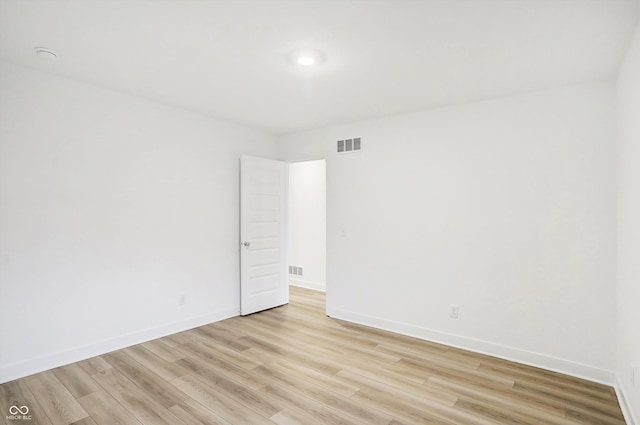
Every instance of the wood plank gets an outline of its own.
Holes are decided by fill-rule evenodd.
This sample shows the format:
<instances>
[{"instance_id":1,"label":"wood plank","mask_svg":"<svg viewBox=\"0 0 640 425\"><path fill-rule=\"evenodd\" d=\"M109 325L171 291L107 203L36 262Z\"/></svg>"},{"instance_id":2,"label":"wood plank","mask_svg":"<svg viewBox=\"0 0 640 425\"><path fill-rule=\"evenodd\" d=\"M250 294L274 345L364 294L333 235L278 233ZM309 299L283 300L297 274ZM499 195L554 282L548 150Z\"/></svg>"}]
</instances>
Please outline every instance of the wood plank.
<instances>
[{"instance_id":1,"label":"wood plank","mask_svg":"<svg viewBox=\"0 0 640 425\"><path fill-rule=\"evenodd\" d=\"M466 382L470 385L474 385L486 388L504 389L513 388L515 381L499 376L497 376L464 367L453 367L443 366L425 361L420 361L413 359L406 359L404 358L397 363L406 366L412 369L415 373L428 378L432 376L439 376Z\"/></svg>"},{"instance_id":2,"label":"wood plank","mask_svg":"<svg viewBox=\"0 0 640 425\"><path fill-rule=\"evenodd\" d=\"M558 389L550 385L542 385L531 383L524 383L517 381L514 386L514 391L521 392L525 394L531 394L554 399L562 400L566 403L582 410L586 412L590 412L600 414L611 417L624 420L622 413L619 407L611 403L610 400L602 400L591 397L585 397L581 394L578 394Z\"/></svg>"},{"instance_id":3,"label":"wood plank","mask_svg":"<svg viewBox=\"0 0 640 425\"><path fill-rule=\"evenodd\" d=\"M305 412L305 416L309 416L311 420L326 424L347 425L368 425L359 420L314 400L303 396L294 389L274 383L260 390L261 393L267 394L284 404L293 405Z\"/></svg>"},{"instance_id":4,"label":"wood plank","mask_svg":"<svg viewBox=\"0 0 640 425\"><path fill-rule=\"evenodd\" d=\"M188 372L181 368L174 362L169 362L156 355L141 345L137 345L121 350L125 353L152 372L168 381L184 375Z\"/></svg>"},{"instance_id":5,"label":"wood plank","mask_svg":"<svg viewBox=\"0 0 640 425\"><path fill-rule=\"evenodd\" d=\"M189 342L187 338L185 337L184 333L179 333L174 334L161 338L162 342L166 344L171 347L173 347Z\"/></svg>"},{"instance_id":6,"label":"wood plank","mask_svg":"<svg viewBox=\"0 0 640 425\"><path fill-rule=\"evenodd\" d=\"M502 424L515 425L524 425L534 423L537 425L558 425L559 423L577 425L571 421L555 417L548 417L544 420L541 416L533 415L527 415L522 411L512 407L508 407L501 404L490 403L460 396L454 407L459 410L474 414L478 416L494 420Z\"/></svg>"},{"instance_id":7,"label":"wood plank","mask_svg":"<svg viewBox=\"0 0 640 425\"><path fill-rule=\"evenodd\" d=\"M375 350L394 355L401 358L418 361L426 361L444 366L464 367L475 370L481 366L481 363L479 359L469 359L465 358L461 359L452 359L448 352L436 352L417 349L412 349L409 347L391 347L386 344L378 344Z\"/></svg>"},{"instance_id":8,"label":"wood plank","mask_svg":"<svg viewBox=\"0 0 640 425\"><path fill-rule=\"evenodd\" d=\"M239 352L225 346L225 345L217 343L213 343L210 341L206 341L201 343L212 355L214 355L221 360L240 367L246 370L251 370L261 365L262 363L254 358L248 356L243 352Z\"/></svg>"},{"instance_id":9,"label":"wood plank","mask_svg":"<svg viewBox=\"0 0 640 425\"><path fill-rule=\"evenodd\" d=\"M161 358L169 362L172 362L183 358L180 352L169 346L157 340L152 340L154 341L149 341L142 344L141 345Z\"/></svg>"},{"instance_id":10,"label":"wood plank","mask_svg":"<svg viewBox=\"0 0 640 425\"><path fill-rule=\"evenodd\" d=\"M234 399L223 394L216 388L211 386L206 380L196 376L191 375L187 375L171 381L174 385L190 396L201 404L208 407L225 420L232 424L272 425L273 422L257 413Z\"/></svg>"},{"instance_id":11,"label":"wood plank","mask_svg":"<svg viewBox=\"0 0 640 425\"><path fill-rule=\"evenodd\" d=\"M208 375L211 374L211 379L215 379L221 376L234 381L250 389L255 390L263 387L268 384L250 372L242 368L231 363L228 363L218 358L203 345L190 343L180 347L188 356L176 363L180 366L192 374Z\"/></svg>"},{"instance_id":12,"label":"wood plank","mask_svg":"<svg viewBox=\"0 0 640 425\"><path fill-rule=\"evenodd\" d=\"M60 381L76 399L77 398L84 396L101 389L88 373L76 363L54 369L52 371Z\"/></svg>"},{"instance_id":13,"label":"wood plank","mask_svg":"<svg viewBox=\"0 0 640 425\"><path fill-rule=\"evenodd\" d=\"M345 383L338 380L333 377L329 377L303 365L281 359L276 357L272 357L256 353L255 355L260 357L263 360L264 364L277 366L282 371L290 376L305 380L311 382L315 385L325 388L335 394L345 397L349 397L357 392L360 388L357 386Z\"/></svg>"},{"instance_id":14,"label":"wood plank","mask_svg":"<svg viewBox=\"0 0 640 425\"><path fill-rule=\"evenodd\" d=\"M398 398L393 397L393 392L383 391L365 387L357 392L351 399L361 400L366 404L374 406L392 415L397 414L399 418L420 423L433 423L453 425L458 424L491 425L501 425L500 422L484 418L478 415L470 414L457 410L453 407L434 402L426 398L422 399L415 399L408 401L406 397Z\"/></svg>"},{"instance_id":15,"label":"wood plank","mask_svg":"<svg viewBox=\"0 0 640 425\"><path fill-rule=\"evenodd\" d=\"M198 402L192 399L189 399L170 408L173 413L187 425L200 425L204 424L209 425L232 425L217 414L208 409Z\"/></svg>"},{"instance_id":16,"label":"wood plank","mask_svg":"<svg viewBox=\"0 0 640 425\"><path fill-rule=\"evenodd\" d=\"M612 404L616 404L616 400L615 395L610 392L610 388L600 385L594 386L576 380L561 374L550 375L546 373L542 374L538 371L533 369L531 370L511 367L503 365L488 364L481 364L478 369L492 374L507 377L517 381L543 385L550 385L554 387L564 389L573 392L583 394L588 397L593 397L604 400L610 400Z\"/></svg>"},{"instance_id":17,"label":"wood plank","mask_svg":"<svg viewBox=\"0 0 640 425\"><path fill-rule=\"evenodd\" d=\"M221 327L217 327L213 325L193 329L185 334L187 337L192 336L209 341L215 341L225 346L241 352L248 349L250 347L242 343L241 337L244 336L244 332L237 336L237 333ZM230 323L226 324L227 325L239 324L243 321L237 320L233 322L236 319L229 319Z\"/></svg>"},{"instance_id":18,"label":"wood plank","mask_svg":"<svg viewBox=\"0 0 640 425\"><path fill-rule=\"evenodd\" d=\"M100 356L95 357L91 358L81 361L76 364L80 367L90 376L96 373L98 373L110 368L112 367Z\"/></svg>"},{"instance_id":19,"label":"wood plank","mask_svg":"<svg viewBox=\"0 0 640 425\"><path fill-rule=\"evenodd\" d=\"M126 409L137 419L144 424L165 425L185 425L167 409L150 397L141 389L115 368L111 368L92 376L112 397Z\"/></svg>"},{"instance_id":20,"label":"wood plank","mask_svg":"<svg viewBox=\"0 0 640 425\"><path fill-rule=\"evenodd\" d=\"M40 373L24 378L27 385L42 407L53 425L67 425L89 416L88 414L71 393L67 389L56 377L51 370Z\"/></svg>"},{"instance_id":21,"label":"wood plank","mask_svg":"<svg viewBox=\"0 0 640 425\"><path fill-rule=\"evenodd\" d=\"M342 397L331 392L331 391L302 379L298 376L292 377L275 365L265 365L255 369L255 373L261 374L273 382L277 382L287 388L291 388L308 398L358 419L368 424L377 425L386 425L391 421L392 417L386 414L367 409L361 404L352 400L346 400Z\"/></svg>"},{"instance_id":22,"label":"wood plank","mask_svg":"<svg viewBox=\"0 0 640 425\"><path fill-rule=\"evenodd\" d=\"M425 400L429 400L447 407L452 407L456 402L459 396L441 392L425 387L421 391L414 387L404 389L389 385L374 378L366 377L359 373L346 370L341 370L336 376L336 378L354 385L358 385L361 389L369 389L386 393L389 397L406 400L408 402L419 402Z\"/></svg>"},{"instance_id":23,"label":"wood plank","mask_svg":"<svg viewBox=\"0 0 640 425\"><path fill-rule=\"evenodd\" d=\"M193 359L182 359L181 361L184 366L193 370L194 374L205 379L210 386L217 389L220 393L225 394L250 407L257 412L268 418L276 413L284 407L270 403L269 400L262 398L255 390L242 385L236 382L228 376L222 373L214 367L211 367L205 363L192 360ZM265 386L261 384L260 388Z\"/></svg>"},{"instance_id":24,"label":"wood plank","mask_svg":"<svg viewBox=\"0 0 640 425\"><path fill-rule=\"evenodd\" d=\"M247 336L242 338L250 347L257 351L272 355L281 357L300 364L304 364L328 376L332 376L340 370L339 366L321 360L313 353L304 353L299 350L292 350L269 341L258 335L256 336Z\"/></svg>"},{"instance_id":25,"label":"wood plank","mask_svg":"<svg viewBox=\"0 0 640 425\"><path fill-rule=\"evenodd\" d=\"M484 401L497 405L505 405L509 406L536 417L552 422L557 420L566 416L565 404L561 402L539 397L534 397L513 391L504 391L473 387L461 382L450 381L439 377L432 377L424 384L442 393L449 393L458 397L465 396L475 400Z\"/></svg>"},{"instance_id":26,"label":"wood plank","mask_svg":"<svg viewBox=\"0 0 640 425\"><path fill-rule=\"evenodd\" d=\"M588 409L571 407L567 405L567 418L568 418L577 423L589 425L591 424L614 425L624 425L625 423L624 418L619 417L592 411Z\"/></svg>"},{"instance_id":27,"label":"wood plank","mask_svg":"<svg viewBox=\"0 0 640 425\"><path fill-rule=\"evenodd\" d=\"M444 353L451 348L444 345L399 334L354 323L343 321L338 319L334 319L344 327L344 328L358 332L365 338L375 341L379 344L391 344L392 346L414 348L418 348L422 350Z\"/></svg>"},{"instance_id":28,"label":"wood plank","mask_svg":"<svg viewBox=\"0 0 640 425\"><path fill-rule=\"evenodd\" d=\"M8 410L12 405L18 407L27 406L29 410L28 414L31 415L31 419L28 423L32 425L52 425L45 411L26 384L25 378L8 382L0 385L0 407L2 415L0 417L4 423L6 416L10 414ZM17 421L7 420L7 425L13 425Z\"/></svg>"},{"instance_id":29,"label":"wood plank","mask_svg":"<svg viewBox=\"0 0 640 425\"><path fill-rule=\"evenodd\" d=\"M127 425L142 425L139 421L110 395L105 390L101 390L78 399L80 403L91 416L98 424Z\"/></svg>"},{"instance_id":30,"label":"wood plank","mask_svg":"<svg viewBox=\"0 0 640 425\"><path fill-rule=\"evenodd\" d=\"M97 425L96 422L90 417L86 417L88 418L85 418L75 422L72 424L70 425Z\"/></svg>"},{"instance_id":31,"label":"wood plank","mask_svg":"<svg viewBox=\"0 0 640 425\"><path fill-rule=\"evenodd\" d=\"M119 371L127 378L143 390L145 394L163 406L167 408L179 403L190 398L172 385L142 365L122 351L118 351L102 356L106 361Z\"/></svg>"},{"instance_id":32,"label":"wood plank","mask_svg":"<svg viewBox=\"0 0 640 425\"><path fill-rule=\"evenodd\" d=\"M312 419L305 413L296 408L285 408L270 418L272 422L276 423L278 425L326 425L325 423L319 422Z\"/></svg>"},{"instance_id":33,"label":"wood plank","mask_svg":"<svg viewBox=\"0 0 640 425\"><path fill-rule=\"evenodd\" d=\"M222 341L216 340L206 336L202 335L191 334L187 343L177 346L177 350L184 350L190 347L192 348L195 346L206 352L208 356L213 356L228 363L236 365L246 370L250 370L260 365L260 362L243 352L247 350L238 351L228 346Z\"/></svg>"}]
</instances>

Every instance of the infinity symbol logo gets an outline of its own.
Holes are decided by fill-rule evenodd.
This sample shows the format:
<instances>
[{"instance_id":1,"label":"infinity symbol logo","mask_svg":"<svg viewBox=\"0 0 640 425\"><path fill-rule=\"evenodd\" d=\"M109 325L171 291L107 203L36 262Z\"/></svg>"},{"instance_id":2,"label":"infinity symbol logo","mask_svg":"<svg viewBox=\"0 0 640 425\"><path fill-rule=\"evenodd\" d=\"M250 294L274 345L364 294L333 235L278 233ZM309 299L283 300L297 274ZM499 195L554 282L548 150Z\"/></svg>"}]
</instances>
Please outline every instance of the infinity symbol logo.
<instances>
[{"instance_id":1,"label":"infinity symbol logo","mask_svg":"<svg viewBox=\"0 0 640 425\"><path fill-rule=\"evenodd\" d=\"M11 415L15 415L19 413L23 415L26 415L29 411L29 410L28 406L24 405L20 407L14 405L9 408L9 412Z\"/></svg>"}]
</instances>

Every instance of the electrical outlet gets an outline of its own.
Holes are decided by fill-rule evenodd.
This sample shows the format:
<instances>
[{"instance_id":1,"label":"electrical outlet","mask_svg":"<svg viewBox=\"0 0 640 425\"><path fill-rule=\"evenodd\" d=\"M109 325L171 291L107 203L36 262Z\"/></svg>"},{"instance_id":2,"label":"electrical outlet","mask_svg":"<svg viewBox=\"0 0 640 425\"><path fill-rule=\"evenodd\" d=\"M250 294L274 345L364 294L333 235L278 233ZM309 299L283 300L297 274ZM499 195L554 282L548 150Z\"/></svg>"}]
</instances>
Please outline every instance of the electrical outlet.
<instances>
[{"instance_id":1,"label":"electrical outlet","mask_svg":"<svg viewBox=\"0 0 640 425\"><path fill-rule=\"evenodd\" d=\"M456 319L459 317L459 307L456 305L450 305L450 317Z\"/></svg>"}]
</instances>

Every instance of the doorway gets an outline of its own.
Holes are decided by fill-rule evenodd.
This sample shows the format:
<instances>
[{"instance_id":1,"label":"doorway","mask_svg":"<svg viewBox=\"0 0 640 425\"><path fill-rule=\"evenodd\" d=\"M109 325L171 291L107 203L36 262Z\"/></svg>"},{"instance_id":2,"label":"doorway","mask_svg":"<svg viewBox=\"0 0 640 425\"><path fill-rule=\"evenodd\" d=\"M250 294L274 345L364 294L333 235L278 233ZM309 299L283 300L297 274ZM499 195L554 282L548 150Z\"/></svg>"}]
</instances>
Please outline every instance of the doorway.
<instances>
[{"instance_id":1,"label":"doorway","mask_svg":"<svg viewBox=\"0 0 640 425\"><path fill-rule=\"evenodd\" d=\"M326 160L308 161L289 163L288 223L288 281L290 286L303 288L326 292Z\"/></svg>"}]
</instances>

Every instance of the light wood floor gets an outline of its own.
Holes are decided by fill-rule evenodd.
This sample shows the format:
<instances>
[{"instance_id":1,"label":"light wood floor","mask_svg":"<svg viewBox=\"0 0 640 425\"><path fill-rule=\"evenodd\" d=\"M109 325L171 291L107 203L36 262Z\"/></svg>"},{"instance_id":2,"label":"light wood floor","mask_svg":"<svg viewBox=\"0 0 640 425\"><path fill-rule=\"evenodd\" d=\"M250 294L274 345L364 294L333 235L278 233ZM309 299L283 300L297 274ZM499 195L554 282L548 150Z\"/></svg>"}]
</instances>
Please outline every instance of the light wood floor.
<instances>
[{"instance_id":1,"label":"light wood floor","mask_svg":"<svg viewBox=\"0 0 640 425\"><path fill-rule=\"evenodd\" d=\"M324 294L292 287L291 304L247 317L234 318L128 348L0 385L0 420L9 425L23 424L132 425L294 424L313 425L352 424L368 425L437 424L530 424L534 425L625 424L615 394L611 387L466 351L328 318L324 314ZM7 420L10 405L29 406L32 421Z\"/></svg>"}]
</instances>

